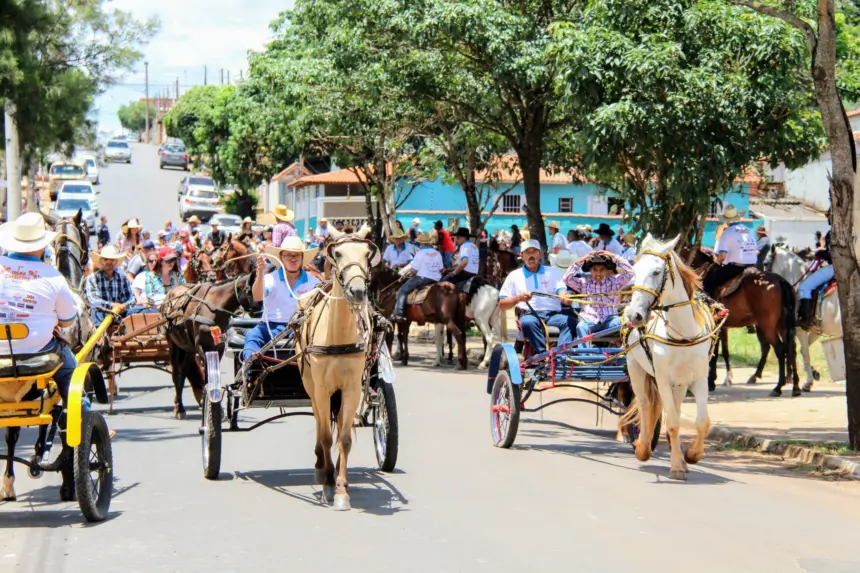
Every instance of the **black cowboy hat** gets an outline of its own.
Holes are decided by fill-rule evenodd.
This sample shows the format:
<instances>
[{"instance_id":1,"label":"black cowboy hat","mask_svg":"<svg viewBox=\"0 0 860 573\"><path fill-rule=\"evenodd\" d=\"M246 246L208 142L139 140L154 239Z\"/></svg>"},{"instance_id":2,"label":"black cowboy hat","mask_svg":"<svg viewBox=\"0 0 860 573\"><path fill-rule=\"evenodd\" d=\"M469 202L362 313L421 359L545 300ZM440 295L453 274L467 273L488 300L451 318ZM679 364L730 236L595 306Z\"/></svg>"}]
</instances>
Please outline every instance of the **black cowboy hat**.
<instances>
[{"instance_id":1,"label":"black cowboy hat","mask_svg":"<svg viewBox=\"0 0 860 573\"><path fill-rule=\"evenodd\" d=\"M601 223L595 233L599 236L614 236L615 232L610 228L608 224L605 223Z\"/></svg>"},{"instance_id":2,"label":"black cowboy hat","mask_svg":"<svg viewBox=\"0 0 860 573\"><path fill-rule=\"evenodd\" d=\"M472 236L470 232L470 229L466 227L461 227L455 232L454 236L461 237L469 238Z\"/></svg>"},{"instance_id":3,"label":"black cowboy hat","mask_svg":"<svg viewBox=\"0 0 860 573\"><path fill-rule=\"evenodd\" d=\"M589 259L584 262L581 268L583 272L589 272L594 265L603 265L607 270L614 271L616 270L617 266L613 259L606 255L599 253L595 253L589 257Z\"/></svg>"}]
</instances>

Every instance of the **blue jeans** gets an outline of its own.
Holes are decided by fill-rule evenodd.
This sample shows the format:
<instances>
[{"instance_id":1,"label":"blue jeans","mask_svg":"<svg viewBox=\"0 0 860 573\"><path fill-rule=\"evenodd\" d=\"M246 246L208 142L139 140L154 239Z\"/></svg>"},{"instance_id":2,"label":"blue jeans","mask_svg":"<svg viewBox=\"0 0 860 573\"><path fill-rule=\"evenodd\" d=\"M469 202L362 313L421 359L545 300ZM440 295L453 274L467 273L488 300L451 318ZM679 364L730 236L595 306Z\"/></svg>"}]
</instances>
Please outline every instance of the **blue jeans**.
<instances>
[{"instance_id":1,"label":"blue jeans","mask_svg":"<svg viewBox=\"0 0 860 573\"><path fill-rule=\"evenodd\" d=\"M452 266L452 260L453 252L441 252L442 255L444 268L451 268Z\"/></svg>"},{"instance_id":2,"label":"blue jeans","mask_svg":"<svg viewBox=\"0 0 860 573\"><path fill-rule=\"evenodd\" d=\"M590 322L586 320L580 320L576 328L577 338L581 338L589 334L613 328L617 328L621 326L621 317L616 314L598 322ZM593 345L589 342L581 344L577 347L589 348Z\"/></svg>"},{"instance_id":3,"label":"blue jeans","mask_svg":"<svg viewBox=\"0 0 860 573\"><path fill-rule=\"evenodd\" d=\"M831 280L834 276L834 265L821 267L801 282L798 287L798 294L800 299L811 299L814 291Z\"/></svg>"},{"instance_id":4,"label":"blue jeans","mask_svg":"<svg viewBox=\"0 0 860 573\"><path fill-rule=\"evenodd\" d=\"M536 314L549 326L553 326L559 328L559 336L557 344L560 346L572 341L572 332L577 326L577 319L575 315L556 312L544 311L540 311ZM537 354L545 351L547 343L544 331L540 321L535 315L530 313L520 316L520 324L524 334L528 339L532 348L534 353Z\"/></svg>"},{"instance_id":5,"label":"blue jeans","mask_svg":"<svg viewBox=\"0 0 860 573\"><path fill-rule=\"evenodd\" d=\"M62 364L53 377L63 401L64 406L68 403L68 395L71 379L74 371L77 366L76 360L70 348L64 344L54 339L38 352L43 353L52 352L58 354L62 359ZM91 410L89 400L84 396L82 400L82 409L85 413Z\"/></svg>"},{"instance_id":6,"label":"blue jeans","mask_svg":"<svg viewBox=\"0 0 860 573\"><path fill-rule=\"evenodd\" d=\"M158 308L146 307L137 305L128 307L126 311L122 316L126 316L134 314L153 314L158 312ZM98 327L103 321L106 315L106 313L99 311L95 309L91 309L90 312L91 318L95 327Z\"/></svg>"},{"instance_id":7,"label":"blue jeans","mask_svg":"<svg viewBox=\"0 0 860 573\"><path fill-rule=\"evenodd\" d=\"M247 360L254 354L258 352L262 347L271 341L273 337L281 333L287 327L286 323L267 322L263 321L245 332L245 341L242 353L242 359Z\"/></svg>"},{"instance_id":8,"label":"blue jeans","mask_svg":"<svg viewBox=\"0 0 860 573\"><path fill-rule=\"evenodd\" d=\"M407 298L410 293L427 285L435 283L437 281L416 275L412 277L403 284L398 291L394 311L394 315L399 316L404 316Z\"/></svg>"}]
</instances>

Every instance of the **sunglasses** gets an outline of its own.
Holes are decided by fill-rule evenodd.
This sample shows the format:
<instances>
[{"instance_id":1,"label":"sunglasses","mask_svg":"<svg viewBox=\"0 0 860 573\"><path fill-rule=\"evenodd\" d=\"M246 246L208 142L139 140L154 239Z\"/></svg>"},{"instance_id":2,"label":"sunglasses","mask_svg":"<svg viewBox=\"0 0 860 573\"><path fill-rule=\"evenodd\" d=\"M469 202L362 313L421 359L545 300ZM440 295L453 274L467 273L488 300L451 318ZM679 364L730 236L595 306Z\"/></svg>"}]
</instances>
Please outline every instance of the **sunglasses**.
<instances>
[{"instance_id":1,"label":"sunglasses","mask_svg":"<svg viewBox=\"0 0 860 573\"><path fill-rule=\"evenodd\" d=\"M151 264L155 263L158 260L155 258L150 258L149 260L148 258L148 263Z\"/></svg>"}]
</instances>

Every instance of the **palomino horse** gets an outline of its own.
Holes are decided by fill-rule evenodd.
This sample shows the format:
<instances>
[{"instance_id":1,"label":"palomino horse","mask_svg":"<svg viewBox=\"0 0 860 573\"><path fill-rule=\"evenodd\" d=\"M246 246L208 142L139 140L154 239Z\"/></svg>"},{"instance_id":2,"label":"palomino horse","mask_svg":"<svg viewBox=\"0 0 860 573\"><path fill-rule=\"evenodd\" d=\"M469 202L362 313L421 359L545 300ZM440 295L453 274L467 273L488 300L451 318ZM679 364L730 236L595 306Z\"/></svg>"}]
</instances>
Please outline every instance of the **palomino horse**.
<instances>
[{"instance_id":1,"label":"palomino horse","mask_svg":"<svg viewBox=\"0 0 860 573\"><path fill-rule=\"evenodd\" d=\"M826 295L815 310L818 315L819 323L809 330L798 328L797 333L807 379L801 390L808 392L811 391L814 381L818 379L819 375L811 366L810 354L810 346L822 336L833 337L842 337L841 311L836 289ZM807 262L800 256L780 247L775 247L772 256L770 271L782 277L789 283L796 286L801 280L806 272ZM760 338L762 357L755 375L761 376L761 369L766 361L769 350L769 346Z\"/></svg>"},{"instance_id":2,"label":"palomino horse","mask_svg":"<svg viewBox=\"0 0 860 573\"><path fill-rule=\"evenodd\" d=\"M779 365L779 380L770 395L774 397L780 396L787 377L792 380L792 396L799 396L801 392L798 375L794 368L795 360L795 294L791 285L781 277L773 273L756 271L751 276L745 276L738 289L727 297L719 300L730 311L725 326L720 333L719 341L724 349L724 357L728 362L728 328L755 326L759 336L775 349ZM692 266L701 276L705 276L712 265L717 264L712 253L700 249L695 255ZM715 387L717 355L713 354L709 378L709 390L713 391ZM686 246L681 252L681 257L686 260L689 250ZM727 383L731 379L727 373Z\"/></svg>"},{"instance_id":3,"label":"palomino horse","mask_svg":"<svg viewBox=\"0 0 860 573\"><path fill-rule=\"evenodd\" d=\"M304 387L310 398L316 423L315 468L316 481L323 486L324 500L332 499L335 510L350 510L347 469L352 440L352 429L360 400L373 327L367 289L371 267L379 263L380 255L378 248L366 238L371 229L365 225L358 233L348 235L331 228L329 232L330 243L326 245L325 256L332 266L332 280L330 293L317 290L315 295L305 295L299 302L299 311L305 320L297 327L296 348L301 357L300 366ZM333 443L332 425L336 425L339 454L335 472L331 451Z\"/></svg>"},{"instance_id":4,"label":"palomino horse","mask_svg":"<svg viewBox=\"0 0 860 573\"><path fill-rule=\"evenodd\" d=\"M82 220L82 214L80 210L71 219L54 220L54 229L59 233L55 240L55 264L57 269L66 279L72 291L79 319L72 325L60 330L69 343L71 349L75 352L80 349L89 338L93 329L93 325L87 308L82 296L83 283L86 277L89 258L89 252L88 248L89 236L87 226Z\"/></svg>"},{"instance_id":5,"label":"palomino horse","mask_svg":"<svg viewBox=\"0 0 860 573\"><path fill-rule=\"evenodd\" d=\"M687 463L697 463L704 454L704 441L710 426L707 408L709 356L717 329L710 309L694 297L701 284L699 276L683 263L674 250L680 236L663 245L649 234L643 242L634 267L633 295L624 312L624 319L631 328L628 338L627 366L635 398L635 406L619 420L619 429L637 417L640 421L640 439L635 442L636 458L646 462L652 455L650 437L663 410L666 414L667 438L671 447L669 479L687 480ZM688 390L693 393L697 407L696 438L682 455L679 432L681 407Z\"/></svg>"},{"instance_id":6,"label":"palomino horse","mask_svg":"<svg viewBox=\"0 0 860 573\"><path fill-rule=\"evenodd\" d=\"M251 291L255 273L248 274L216 283L206 283L178 286L171 291L160 308L161 315L166 319L172 378L175 387L174 416L178 419L184 419L186 414L182 399L185 380L188 379L197 402L201 403L205 384L204 365L206 352L217 351L222 355L225 347L223 338L229 326L230 319L241 308L251 313L256 307Z\"/></svg>"}]
</instances>

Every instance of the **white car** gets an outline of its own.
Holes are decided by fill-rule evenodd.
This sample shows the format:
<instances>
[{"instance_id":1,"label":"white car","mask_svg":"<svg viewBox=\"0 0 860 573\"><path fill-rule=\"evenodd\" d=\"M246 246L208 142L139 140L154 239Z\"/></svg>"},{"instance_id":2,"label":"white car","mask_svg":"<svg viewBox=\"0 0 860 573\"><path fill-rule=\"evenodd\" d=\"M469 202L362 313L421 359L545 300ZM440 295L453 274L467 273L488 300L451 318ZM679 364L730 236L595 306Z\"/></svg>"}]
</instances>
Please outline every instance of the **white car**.
<instances>
[{"instance_id":1,"label":"white car","mask_svg":"<svg viewBox=\"0 0 860 573\"><path fill-rule=\"evenodd\" d=\"M79 197L72 195L58 198L51 211L52 215L60 219L71 218L75 216L79 210L82 212L82 218L91 233L95 230L96 213L90 200L83 196Z\"/></svg>"},{"instance_id":2,"label":"white car","mask_svg":"<svg viewBox=\"0 0 860 573\"><path fill-rule=\"evenodd\" d=\"M105 159L109 161L122 161L127 163L131 163L132 157L132 153L131 148L126 141L118 140L110 140L105 149Z\"/></svg>"},{"instance_id":3,"label":"white car","mask_svg":"<svg viewBox=\"0 0 860 573\"><path fill-rule=\"evenodd\" d=\"M98 192L89 181L68 181L63 183L58 192L57 200L58 202L63 198L85 199L89 201L97 217L99 212Z\"/></svg>"},{"instance_id":4,"label":"white car","mask_svg":"<svg viewBox=\"0 0 860 573\"><path fill-rule=\"evenodd\" d=\"M84 166L86 171L86 177L88 181L95 185L100 184L99 173L96 157L91 155L81 157L81 162Z\"/></svg>"}]
</instances>

